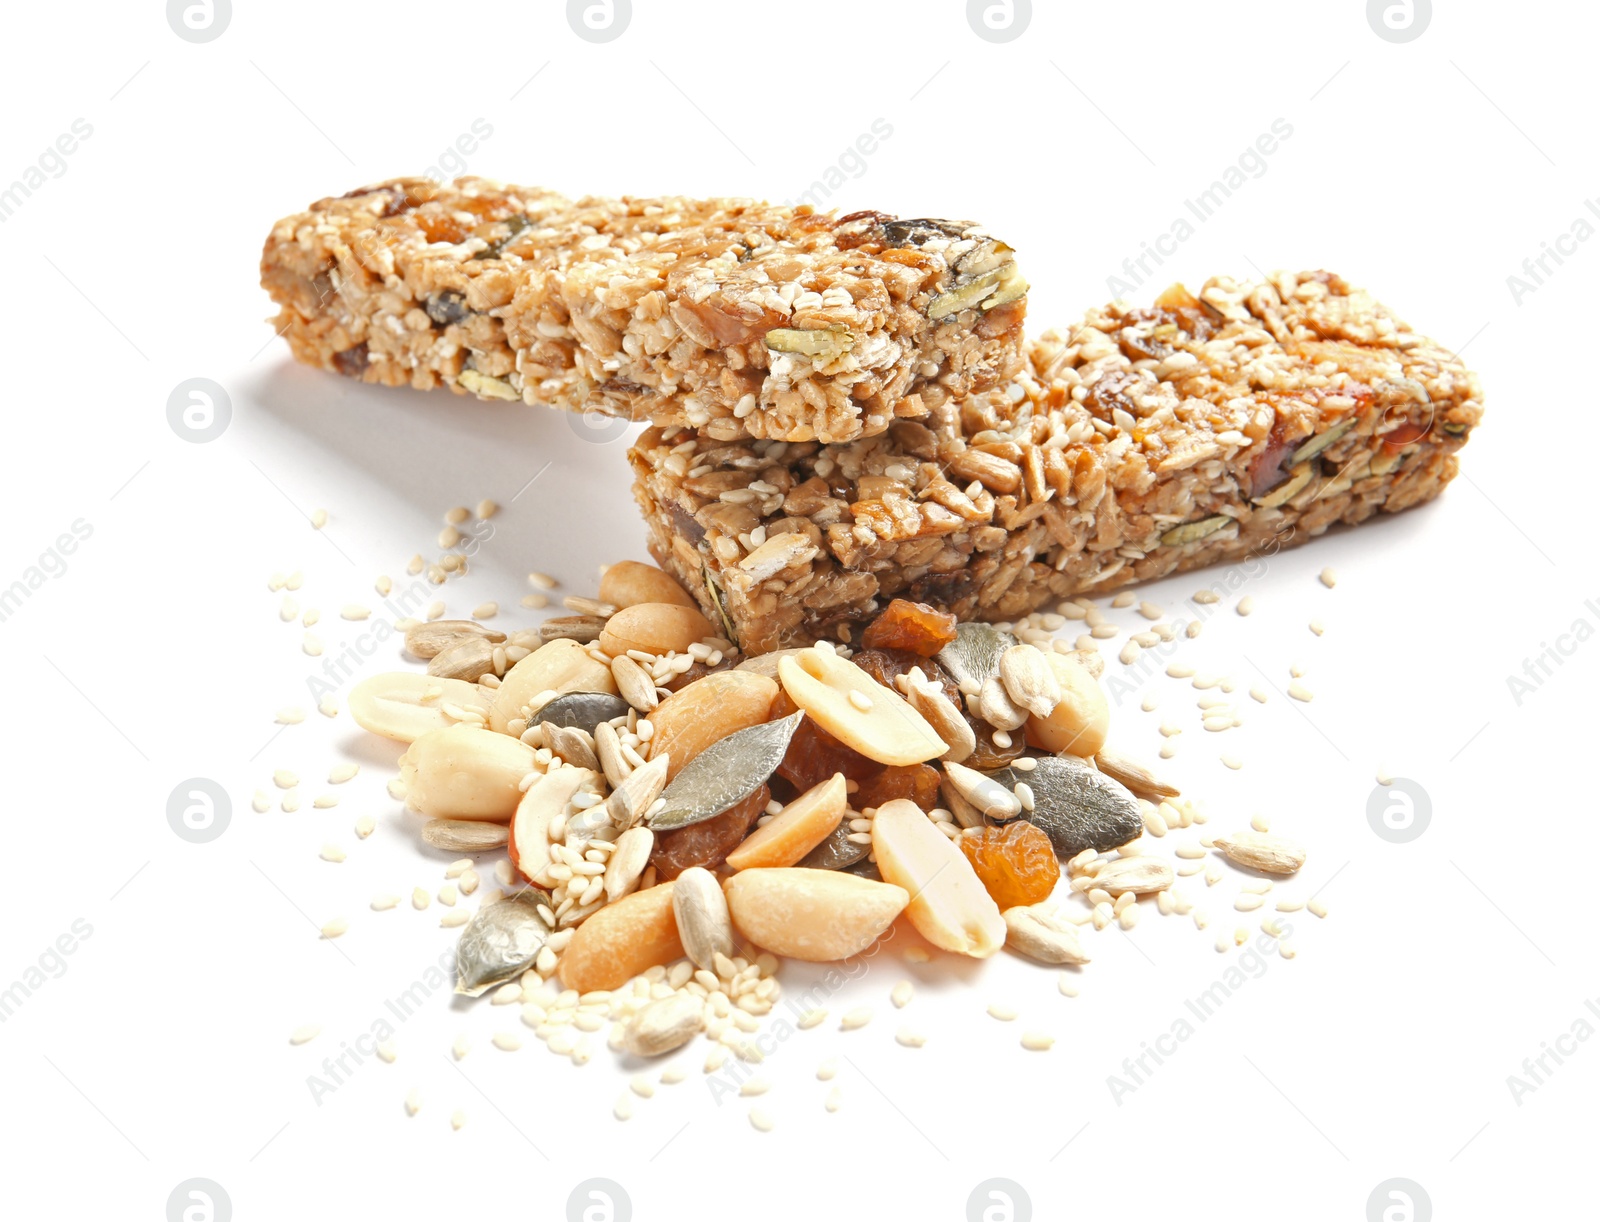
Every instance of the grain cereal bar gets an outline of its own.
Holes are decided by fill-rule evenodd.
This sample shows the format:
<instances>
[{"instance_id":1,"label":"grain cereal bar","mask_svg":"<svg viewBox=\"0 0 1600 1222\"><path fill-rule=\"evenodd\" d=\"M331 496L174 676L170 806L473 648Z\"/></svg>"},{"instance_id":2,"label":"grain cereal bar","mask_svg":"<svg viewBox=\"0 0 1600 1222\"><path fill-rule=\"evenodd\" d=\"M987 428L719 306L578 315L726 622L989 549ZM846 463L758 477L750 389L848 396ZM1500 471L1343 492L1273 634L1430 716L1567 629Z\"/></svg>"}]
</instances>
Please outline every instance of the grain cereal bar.
<instances>
[{"instance_id":1,"label":"grain cereal bar","mask_svg":"<svg viewBox=\"0 0 1600 1222\"><path fill-rule=\"evenodd\" d=\"M262 283L280 308L276 324L299 360L373 383L430 388L440 384L487 399L521 400L704 430L709 437L841 442L882 433L895 419L927 417L947 400L1000 385L1019 368L1026 285L1009 248L967 221L901 220L873 211L836 217L811 210L725 199L586 199L575 202L549 191L464 178L451 185L402 178L321 202L274 225L262 257Z\"/></svg>"},{"instance_id":2,"label":"grain cereal bar","mask_svg":"<svg viewBox=\"0 0 1600 1222\"><path fill-rule=\"evenodd\" d=\"M1215 278L1196 297L1176 285L1143 310L1119 304L1096 309L1070 334L1046 333L1030 345L1026 369L1001 387L959 400L942 400L926 419L897 421L884 435L835 446L710 435L673 427L647 429L631 452L637 497L649 525L651 551L751 653L825 637L846 639L892 596L916 599L968 618L1011 620L1059 599L1274 552L1327 530L1430 500L1456 474L1458 450L1482 415L1480 382L1454 355L1406 326L1364 292L1326 272L1282 273L1258 284Z\"/></svg>"}]
</instances>

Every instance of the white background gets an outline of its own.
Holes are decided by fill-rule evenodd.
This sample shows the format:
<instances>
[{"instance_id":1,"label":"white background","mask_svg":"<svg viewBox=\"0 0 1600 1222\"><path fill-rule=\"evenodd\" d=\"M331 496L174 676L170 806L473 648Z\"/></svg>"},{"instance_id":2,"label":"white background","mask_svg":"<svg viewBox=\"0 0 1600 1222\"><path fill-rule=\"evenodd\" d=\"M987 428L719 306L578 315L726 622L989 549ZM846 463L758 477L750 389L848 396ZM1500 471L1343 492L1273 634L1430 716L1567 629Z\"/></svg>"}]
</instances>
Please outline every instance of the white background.
<instances>
[{"instance_id":1,"label":"white background","mask_svg":"<svg viewBox=\"0 0 1600 1222\"><path fill-rule=\"evenodd\" d=\"M1570 227L1599 185L1591 121L1595 19L1586 6L1443 5L1408 45L1380 40L1358 2L1037 6L1023 35L1001 46L976 37L959 3L640 1L616 42L580 41L558 3L242 3L208 45L180 41L155 1L9 7L0 181L11 181L79 117L94 133L0 228L9 379L0 586L19 579L80 518L93 534L1 627L8 675L8 827L0 989L19 979L81 917L94 932L0 1027L11 1216L161 1219L180 1180L221 1183L237 1219L414 1216L429 1208L559 1219L580 1179L614 1180L640 1220L699 1212L962 1220L980 1180L1011 1179L1015 1218L1109 1215L1361 1220L1380 1181L1415 1180L1440 1219L1564 1216L1588 1183L1599 1048L1590 1040L1518 1105L1506 1081L1600 998L1592 934L1594 679L1600 646L1586 643L1519 706L1506 679L1581 618L1596 626L1590 349L1600 243L1588 242L1518 305L1506 277ZM1106 280L1280 117L1294 134L1135 296L1258 268L1327 266L1375 293L1483 372L1490 410L1437 504L1281 555L1250 583L1255 615L1215 614L1183 659L1277 691L1228 736L1203 734L1189 685L1159 676L1160 710L1116 709L1114 743L1153 759L1163 717L1185 725L1169 771L1225 831L1262 812L1312 850L1295 895L1321 888L1333 915L1292 914L1298 959L1275 958L1120 1106L1106 1084L1237 959L1212 951L1215 931L1258 922L1230 909L1236 882L1181 885L1213 918L1209 931L1148 911L1136 932L1099 934L1076 1000L1057 994L1054 973L1015 961L907 966L893 943L828 1004L831 1021L782 1044L764 1067L773 1134L707 1089L696 1044L676 1058L691 1072L618 1124L610 1108L637 1065L563 1063L534 1041L509 1056L487 1042L517 1011L434 999L400 1029L398 1063L368 1062L319 1106L305 1080L454 942L438 908L371 913L370 896L441 884L443 863L382 788L398 752L319 715L280 732L273 711L308 699L299 626L279 624L267 575L300 568L330 654L361 631L336 615L431 542L445 508L489 495L507 505L469 577L444 591L453 615L497 597L514 625L530 567L592 595L599 563L644 553L620 440L591 445L559 415L358 385L294 365L271 331L255 265L270 223L317 198L427 167L480 117L493 126L470 171L577 193L799 194L880 117L894 130L828 205L981 219L1021 252L1040 329L1108 297ZM1426 788L1433 822L1412 844L1386 843L1365 816L1380 764ZM228 388L232 426L210 445L180 440L164 415L174 385L203 375ZM231 794L232 824L212 844L185 844L166 824L168 793L198 775ZM276 767L305 777L298 814L249 809ZM336 810L309 809L336 758L363 763ZM1144 592L1176 615L1194 616L1192 576ZM844 1107L827 1115L816 1065L837 1054ZM1296 707L1280 694L1298 660L1317 699ZM837 1016L858 1003L878 1010L864 1031L839 1033ZM337 943L318 941L317 925L341 914L353 924ZM1056 1035L1051 1053L1023 1052L1023 1028ZM920 983L904 1013L887 996L905 977ZM894 1043L901 1023L930 1037L917 1052ZM985 1016L993 999L1023 1010L1013 1025ZM476 1046L457 1067L447 1051L460 1032ZM287 1034L308 1022L324 1034L296 1049ZM405 665L391 644L363 672ZM380 824L365 844L350 829L362 812ZM329 840L350 851L343 866L317 859Z\"/></svg>"}]
</instances>

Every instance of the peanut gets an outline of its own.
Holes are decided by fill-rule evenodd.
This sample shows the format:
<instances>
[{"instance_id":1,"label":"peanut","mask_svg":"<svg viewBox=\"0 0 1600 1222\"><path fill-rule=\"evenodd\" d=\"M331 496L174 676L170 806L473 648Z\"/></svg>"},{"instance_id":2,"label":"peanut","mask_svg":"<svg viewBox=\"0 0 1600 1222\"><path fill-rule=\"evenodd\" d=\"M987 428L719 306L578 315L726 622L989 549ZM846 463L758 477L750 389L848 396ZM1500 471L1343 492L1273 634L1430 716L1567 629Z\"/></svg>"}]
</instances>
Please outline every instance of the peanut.
<instances>
[{"instance_id":1,"label":"peanut","mask_svg":"<svg viewBox=\"0 0 1600 1222\"><path fill-rule=\"evenodd\" d=\"M665 755L669 756L668 781L704 749L737 731L766 722L779 685L764 676L736 670L710 673L688 684L664 700L649 717L654 730L650 745L652 759Z\"/></svg>"},{"instance_id":2,"label":"peanut","mask_svg":"<svg viewBox=\"0 0 1600 1222\"><path fill-rule=\"evenodd\" d=\"M846 780L842 773L835 773L831 778L818 784L791 802L770 822L750 835L727 856L727 865L735 871L753 868L794 866L837 828L847 807L848 799Z\"/></svg>"},{"instance_id":3,"label":"peanut","mask_svg":"<svg viewBox=\"0 0 1600 1222\"><path fill-rule=\"evenodd\" d=\"M686 652L690 645L717 635L716 629L696 608L671 603L654 602L636 604L611 615L600 635L599 642L605 653L615 656L635 649L657 655Z\"/></svg>"},{"instance_id":4,"label":"peanut","mask_svg":"<svg viewBox=\"0 0 1600 1222\"><path fill-rule=\"evenodd\" d=\"M616 689L610 669L590 656L584 647L575 641L561 639L548 642L520 661L506 673L495 695L489 718L491 728L504 733L512 720L522 718L525 705L545 691L560 693L579 691L615 693Z\"/></svg>"},{"instance_id":5,"label":"peanut","mask_svg":"<svg viewBox=\"0 0 1600 1222\"><path fill-rule=\"evenodd\" d=\"M634 561L621 561L608 567L601 578L599 588L599 601L623 609L646 603L671 604L692 608L696 605L693 599L671 575L652 565Z\"/></svg>"},{"instance_id":6,"label":"peanut","mask_svg":"<svg viewBox=\"0 0 1600 1222\"><path fill-rule=\"evenodd\" d=\"M1043 656L1053 671L1060 688L1060 699L1047 717L1029 716L1025 731L1029 744L1057 754L1067 753L1084 758L1092 757L1104 747L1109 727L1109 706L1100 684L1080 662L1068 656L1052 653Z\"/></svg>"},{"instance_id":7,"label":"peanut","mask_svg":"<svg viewBox=\"0 0 1600 1222\"><path fill-rule=\"evenodd\" d=\"M450 818L502 822L510 820L523 796L518 784L535 765L535 752L518 740L476 727L458 725L430 731L414 741L400 760L408 808L432 818Z\"/></svg>"},{"instance_id":8,"label":"peanut","mask_svg":"<svg viewBox=\"0 0 1600 1222\"><path fill-rule=\"evenodd\" d=\"M982 959L994 954L1004 945L1007 930L1004 919L964 853L911 801L897 798L879 807L873 819L872 842L878 866L885 880L902 888L912 896L906 910L914 926L927 940L944 949Z\"/></svg>"},{"instance_id":9,"label":"peanut","mask_svg":"<svg viewBox=\"0 0 1600 1222\"><path fill-rule=\"evenodd\" d=\"M841 872L793 868L759 868L742 871L725 880L724 887L733 924L743 937L774 954L812 962L835 961L860 953L886 931L906 905L910 896L901 886L877 882Z\"/></svg>"},{"instance_id":10,"label":"peanut","mask_svg":"<svg viewBox=\"0 0 1600 1222\"><path fill-rule=\"evenodd\" d=\"M428 732L459 724L444 711L443 705L448 704L490 715L488 698L475 683L408 672L394 672L377 675L364 680L353 689L349 698L350 713L363 729L397 741L413 742Z\"/></svg>"},{"instance_id":11,"label":"peanut","mask_svg":"<svg viewBox=\"0 0 1600 1222\"><path fill-rule=\"evenodd\" d=\"M605 906L578 926L559 963L559 976L563 986L580 992L615 989L650 967L671 962L684 954L673 910L674 883L667 883L636 892Z\"/></svg>"},{"instance_id":12,"label":"peanut","mask_svg":"<svg viewBox=\"0 0 1600 1222\"><path fill-rule=\"evenodd\" d=\"M790 698L826 731L849 747L877 762L902 767L942 756L950 749L923 717L896 692L875 682L867 673L829 650L811 649L780 660L779 679Z\"/></svg>"}]
</instances>

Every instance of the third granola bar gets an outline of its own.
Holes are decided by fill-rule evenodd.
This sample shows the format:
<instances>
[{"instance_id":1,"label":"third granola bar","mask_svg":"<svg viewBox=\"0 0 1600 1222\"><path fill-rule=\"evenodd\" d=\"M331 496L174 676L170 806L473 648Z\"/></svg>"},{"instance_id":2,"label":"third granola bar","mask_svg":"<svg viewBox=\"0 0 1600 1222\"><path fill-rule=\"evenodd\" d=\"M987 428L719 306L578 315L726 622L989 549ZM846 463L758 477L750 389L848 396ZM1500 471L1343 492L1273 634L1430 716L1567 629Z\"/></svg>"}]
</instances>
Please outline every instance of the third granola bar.
<instances>
[{"instance_id":1,"label":"third granola bar","mask_svg":"<svg viewBox=\"0 0 1600 1222\"><path fill-rule=\"evenodd\" d=\"M751 653L852 632L889 597L906 596L973 618L1012 619L1053 601L1290 546L1344 524L1409 507L1435 496L1457 471L1455 454L1481 416L1481 386L1454 355L1408 328L1369 296L1325 272L1281 274L1254 285L1215 278L1195 298L1177 285L1148 309L1104 306L1069 335L1047 333L1030 347L1028 369L1001 389L943 404L925 421L899 421L883 436L839 446L717 439L683 429L649 429L630 453L654 552Z\"/></svg>"}]
</instances>

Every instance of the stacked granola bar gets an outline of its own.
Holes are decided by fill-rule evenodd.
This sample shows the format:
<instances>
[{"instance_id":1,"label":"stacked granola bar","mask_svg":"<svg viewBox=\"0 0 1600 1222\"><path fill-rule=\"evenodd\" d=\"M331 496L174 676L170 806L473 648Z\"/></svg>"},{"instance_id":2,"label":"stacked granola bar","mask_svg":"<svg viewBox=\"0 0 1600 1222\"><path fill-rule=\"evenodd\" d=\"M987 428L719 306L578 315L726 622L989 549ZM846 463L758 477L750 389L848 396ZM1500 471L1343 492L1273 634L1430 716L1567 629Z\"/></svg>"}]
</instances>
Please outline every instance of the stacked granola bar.
<instances>
[{"instance_id":1,"label":"stacked granola bar","mask_svg":"<svg viewBox=\"0 0 1600 1222\"><path fill-rule=\"evenodd\" d=\"M973 224L859 212L841 217L732 199L581 199L475 179L400 179L321 202L276 224L263 252L261 280L280 308L278 324L298 359L365 380L615 414L652 424L629 454L654 553L749 653L851 633L890 597L905 596L972 618L1012 619L1051 601L1265 552L1431 498L1454 476L1459 449L1482 414L1479 382L1454 355L1406 326L1364 292L1325 272L1283 273L1257 284L1214 278L1195 296L1175 285L1148 308L1102 306L1071 331L1021 341L1027 288L1010 248Z\"/></svg>"},{"instance_id":2,"label":"stacked granola bar","mask_svg":"<svg viewBox=\"0 0 1600 1222\"><path fill-rule=\"evenodd\" d=\"M924 417L948 400L1004 382L1019 366L1026 286L1009 247L969 222L902 220L874 211L842 216L731 199L567 199L553 192L466 178L447 186L404 178L321 202L276 224L262 253L261 282L281 308L276 323L298 359L370 382L428 388L441 384L482 397L602 411L664 425L687 425L721 438L746 436L838 443L883 432L895 419Z\"/></svg>"},{"instance_id":3,"label":"stacked granola bar","mask_svg":"<svg viewBox=\"0 0 1600 1222\"><path fill-rule=\"evenodd\" d=\"M1282 274L1255 285L1214 278L1195 297L1175 286L1148 309L1103 306L1070 333L1046 333L1030 346L1026 368L1002 388L941 403L926 419L897 421L884 435L833 447L749 438L729 440L674 427L648 429L631 452L637 498L649 524L652 551L752 653L851 633L891 597L909 597L971 618L1012 619L1047 603L1302 543L1337 522L1354 523L1430 499L1456 474L1456 453L1482 415L1480 382L1449 352L1411 330L1365 293L1324 272Z\"/></svg>"}]
</instances>

